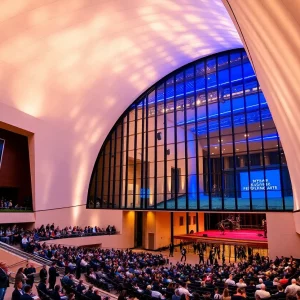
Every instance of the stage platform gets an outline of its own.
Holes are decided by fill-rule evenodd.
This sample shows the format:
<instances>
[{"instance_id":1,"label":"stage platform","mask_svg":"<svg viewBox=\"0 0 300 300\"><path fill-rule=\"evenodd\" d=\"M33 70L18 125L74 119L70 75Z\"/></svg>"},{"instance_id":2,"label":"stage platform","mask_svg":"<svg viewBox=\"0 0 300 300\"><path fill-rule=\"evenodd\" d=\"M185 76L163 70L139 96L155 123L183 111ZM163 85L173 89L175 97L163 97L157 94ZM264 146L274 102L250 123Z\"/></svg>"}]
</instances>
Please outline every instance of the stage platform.
<instances>
[{"instance_id":1,"label":"stage platform","mask_svg":"<svg viewBox=\"0 0 300 300\"><path fill-rule=\"evenodd\" d=\"M233 245L243 245L258 248L268 248L268 239L263 237L264 232L262 230L246 229L241 230L227 231L223 234L218 230L209 230L201 232L191 234L177 235L174 236L175 239L179 239L185 241L192 241L190 242L196 241L208 243L222 244Z\"/></svg>"}]
</instances>

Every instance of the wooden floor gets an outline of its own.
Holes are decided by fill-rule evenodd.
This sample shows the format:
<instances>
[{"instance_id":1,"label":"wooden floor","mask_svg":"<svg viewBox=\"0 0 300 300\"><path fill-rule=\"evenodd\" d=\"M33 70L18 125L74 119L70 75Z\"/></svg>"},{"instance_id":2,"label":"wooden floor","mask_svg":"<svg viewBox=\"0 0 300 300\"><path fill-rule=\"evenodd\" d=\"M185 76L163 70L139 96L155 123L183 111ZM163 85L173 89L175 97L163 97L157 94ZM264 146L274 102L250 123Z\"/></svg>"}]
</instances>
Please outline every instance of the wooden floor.
<instances>
[{"instance_id":1,"label":"wooden floor","mask_svg":"<svg viewBox=\"0 0 300 300\"><path fill-rule=\"evenodd\" d=\"M175 239L180 240L186 241L190 241L219 244L232 245L237 245L248 246L253 248L257 248L268 249L268 239L263 237L263 230L251 230L245 229L243 230L227 231L223 234L218 230L209 230L201 232L191 234L187 234L174 236Z\"/></svg>"}]
</instances>

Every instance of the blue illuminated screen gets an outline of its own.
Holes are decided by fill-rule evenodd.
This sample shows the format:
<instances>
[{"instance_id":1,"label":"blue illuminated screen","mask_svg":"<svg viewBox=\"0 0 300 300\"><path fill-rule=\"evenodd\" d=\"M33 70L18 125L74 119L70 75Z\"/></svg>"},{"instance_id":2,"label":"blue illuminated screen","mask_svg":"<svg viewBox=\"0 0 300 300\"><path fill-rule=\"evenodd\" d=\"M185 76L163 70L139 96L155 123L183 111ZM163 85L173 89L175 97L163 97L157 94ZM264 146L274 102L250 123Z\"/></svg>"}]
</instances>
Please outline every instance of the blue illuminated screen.
<instances>
[{"instance_id":1,"label":"blue illuminated screen","mask_svg":"<svg viewBox=\"0 0 300 300\"><path fill-rule=\"evenodd\" d=\"M0 168L1 166L2 159L4 148L4 140L2 139L0 139Z\"/></svg>"},{"instance_id":2,"label":"blue illuminated screen","mask_svg":"<svg viewBox=\"0 0 300 300\"><path fill-rule=\"evenodd\" d=\"M250 171L250 185L249 182L248 172L244 172L240 173L240 177L241 195L242 198L250 198L250 194L249 191L251 190L252 194L252 198L265 198L265 192L267 189L267 197L272 198L281 197L281 191L280 174L278 169L274 170L266 170L264 178L264 170L258 171Z\"/></svg>"},{"instance_id":3,"label":"blue illuminated screen","mask_svg":"<svg viewBox=\"0 0 300 300\"><path fill-rule=\"evenodd\" d=\"M146 199L150 198L150 189L145 188L141 188L140 191L140 197Z\"/></svg>"}]
</instances>

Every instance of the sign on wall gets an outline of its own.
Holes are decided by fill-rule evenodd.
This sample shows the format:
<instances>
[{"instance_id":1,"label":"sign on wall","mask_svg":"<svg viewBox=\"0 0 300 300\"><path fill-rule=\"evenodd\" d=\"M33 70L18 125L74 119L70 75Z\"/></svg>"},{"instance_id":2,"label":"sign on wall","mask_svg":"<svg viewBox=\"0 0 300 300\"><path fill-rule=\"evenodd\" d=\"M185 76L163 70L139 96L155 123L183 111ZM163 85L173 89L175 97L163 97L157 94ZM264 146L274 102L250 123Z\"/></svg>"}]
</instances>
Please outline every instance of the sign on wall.
<instances>
[{"instance_id":1,"label":"sign on wall","mask_svg":"<svg viewBox=\"0 0 300 300\"><path fill-rule=\"evenodd\" d=\"M280 173L278 169L274 170L266 170L264 178L264 171L250 171L250 183L249 180L248 172L244 172L240 173L241 197L244 198L250 198L250 190L251 192L252 198L265 198L265 192L267 192L267 197L272 198L281 197L281 190Z\"/></svg>"}]
</instances>

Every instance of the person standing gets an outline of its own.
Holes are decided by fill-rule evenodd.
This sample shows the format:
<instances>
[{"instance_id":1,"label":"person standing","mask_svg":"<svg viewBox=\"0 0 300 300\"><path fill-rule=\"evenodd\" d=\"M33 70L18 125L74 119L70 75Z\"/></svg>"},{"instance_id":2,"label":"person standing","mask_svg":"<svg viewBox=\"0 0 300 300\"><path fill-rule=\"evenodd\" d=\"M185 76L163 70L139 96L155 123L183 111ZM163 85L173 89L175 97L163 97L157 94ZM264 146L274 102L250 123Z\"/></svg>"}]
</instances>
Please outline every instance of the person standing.
<instances>
[{"instance_id":1,"label":"person standing","mask_svg":"<svg viewBox=\"0 0 300 300\"><path fill-rule=\"evenodd\" d=\"M9 286L9 277L8 270L5 264L1 263L0 264L0 300L4 300L4 298L6 291Z\"/></svg>"},{"instance_id":2,"label":"person standing","mask_svg":"<svg viewBox=\"0 0 300 300\"><path fill-rule=\"evenodd\" d=\"M183 247L183 242L181 240L179 245L180 247L180 251L182 251Z\"/></svg>"},{"instance_id":3,"label":"person standing","mask_svg":"<svg viewBox=\"0 0 300 300\"><path fill-rule=\"evenodd\" d=\"M174 250L174 246L172 242L171 242L169 246L169 257L173 257Z\"/></svg>"},{"instance_id":4,"label":"person standing","mask_svg":"<svg viewBox=\"0 0 300 300\"><path fill-rule=\"evenodd\" d=\"M202 249L199 251L199 264L203 263L204 265L204 253Z\"/></svg>"},{"instance_id":5,"label":"person standing","mask_svg":"<svg viewBox=\"0 0 300 300\"><path fill-rule=\"evenodd\" d=\"M225 252L223 249L222 256L222 263L224 266L225 262Z\"/></svg>"},{"instance_id":6,"label":"person standing","mask_svg":"<svg viewBox=\"0 0 300 300\"><path fill-rule=\"evenodd\" d=\"M36 272L36 270L33 264L32 263L28 269L27 267L27 275L26 273L27 278L28 278L26 283L30 285L32 288L34 281L34 275Z\"/></svg>"},{"instance_id":7,"label":"person standing","mask_svg":"<svg viewBox=\"0 0 300 300\"><path fill-rule=\"evenodd\" d=\"M56 264L57 263L53 262L51 267L49 269L49 289L54 290L54 289L56 282L56 278L58 275L56 268Z\"/></svg>"},{"instance_id":8,"label":"person standing","mask_svg":"<svg viewBox=\"0 0 300 300\"><path fill-rule=\"evenodd\" d=\"M197 247L197 243L195 242L194 241L193 246L194 254L196 254Z\"/></svg>"},{"instance_id":9,"label":"person standing","mask_svg":"<svg viewBox=\"0 0 300 300\"><path fill-rule=\"evenodd\" d=\"M263 226L264 230L264 238L267 238L267 220L264 220Z\"/></svg>"},{"instance_id":10,"label":"person standing","mask_svg":"<svg viewBox=\"0 0 300 300\"><path fill-rule=\"evenodd\" d=\"M10 299L15 300L20 300L21 298L21 297L24 293L22 289L22 283L23 282L19 281L12 294L12 298Z\"/></svg>"},{"instance_id":11,"label":"person standing","mask_svg":"<svg viewBox=\"0 0 300 300\"><path fill-rule=\"evenodd\" d=\"M44 280L45 282L47 279L48 273L46 267L46 265L43 265L42 269L41 269L39 274L41 282L42 281Z\"/></svg>"},{"instance_id":12,"label":"person standing","mask_svg":"<svg viewBox=\"0 0 300 300\"><path fill-rule=\"evenodd\" d=\"M181 251L181 256L182 254L181 258L181 262L184 258L184 262L186 262L186 252L187 252L185 247L183 247Z\"/></svg>"}]
</instances>

